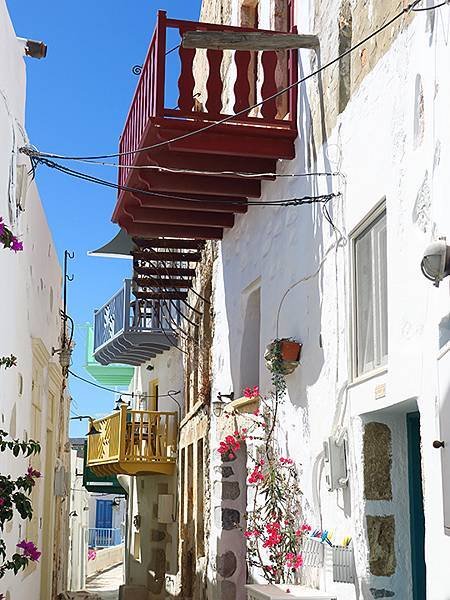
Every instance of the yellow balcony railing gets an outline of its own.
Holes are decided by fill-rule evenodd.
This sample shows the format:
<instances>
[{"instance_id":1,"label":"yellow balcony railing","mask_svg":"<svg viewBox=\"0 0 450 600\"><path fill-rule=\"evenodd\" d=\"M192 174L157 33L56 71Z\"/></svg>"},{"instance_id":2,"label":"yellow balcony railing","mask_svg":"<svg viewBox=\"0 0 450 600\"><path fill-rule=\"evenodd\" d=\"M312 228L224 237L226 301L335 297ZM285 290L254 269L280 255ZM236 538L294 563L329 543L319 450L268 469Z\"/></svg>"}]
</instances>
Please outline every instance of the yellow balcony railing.
<instances>
[{"instance_id":1,"label":"yellow balcony railing","mask_svg":"<svg viewBox=\"0 0 450 600\"><path fill-rule=\"evenodd\" d=\"M175 466L177 446L178 416L176 412L162 412L142 410L127 410L127 406L122 406L119 412L94 421L95 428L100 433L88 436L87 455L87 465L98 475L122 474L133 475L151 473L173 474Z\"/></svg>"}]
</instances>

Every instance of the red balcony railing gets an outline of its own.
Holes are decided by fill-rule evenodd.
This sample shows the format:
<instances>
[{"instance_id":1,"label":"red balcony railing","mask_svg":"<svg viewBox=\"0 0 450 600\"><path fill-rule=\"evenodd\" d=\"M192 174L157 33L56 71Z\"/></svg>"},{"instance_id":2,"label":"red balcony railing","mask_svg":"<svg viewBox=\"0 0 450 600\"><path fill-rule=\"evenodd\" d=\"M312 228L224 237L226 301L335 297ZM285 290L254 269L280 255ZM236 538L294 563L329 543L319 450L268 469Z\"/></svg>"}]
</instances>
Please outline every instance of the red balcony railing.
<instances>
[{"instance_id":1,"label":"red balcony railing","mask_svg":"<svg viewBox=\"0 0 450 600\"><path fill-rule=\"evenodd\" d=\"M287 51L288 56L272 51L251 52L243 51L200 50L179 48L178 78L170 73L170 82L166 81L167 39L172 47L181 43L183 33L190 30L203 31L252 31L252 29L179 20L167 19L165 11L159 11L155 32L146 57L120 142L121 164L129 167L136 161L133 152L146 144L147 131L152 119L176 119L193 121L201 128L203 122L217 121L226 116L243 111L255 101L265 100L294 81L297 75L297 50ZM297 87L295 86L277 99L267 100L259 109L241 115L229 123L229 128L241 124L273 128L291 132L297 128ZM167 108L165 88L173 81L178 87L178 100L175 108ZM125 186L130 170L122 167L119 171L119 185ZM200 85L207 98L200 107L196 97L196 90ZM280 111L280 104L284 102L284 108Z\"/></svg>"}]
</instances>

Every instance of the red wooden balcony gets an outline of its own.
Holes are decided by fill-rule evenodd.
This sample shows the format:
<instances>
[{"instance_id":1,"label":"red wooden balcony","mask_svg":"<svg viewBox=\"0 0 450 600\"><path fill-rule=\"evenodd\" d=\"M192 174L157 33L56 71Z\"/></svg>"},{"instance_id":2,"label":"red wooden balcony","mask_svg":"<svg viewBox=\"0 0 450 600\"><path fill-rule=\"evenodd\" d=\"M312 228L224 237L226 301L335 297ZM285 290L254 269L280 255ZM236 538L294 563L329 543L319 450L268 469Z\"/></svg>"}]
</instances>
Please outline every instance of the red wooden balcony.
<instances>
[{"instance_id":1,"label":"red wooden balcony","mask_svg":"<svg viewBox=\"0 0 450 600\"><path fill-rule=\"evenodd\" d=\"M221 239L224 228L232 228L236 214L247 212L247 200L260 197L262 177L246 178L222 172L275 173L277 159L292 159L295 155L294 145L297 134L297 87L227 122L181 140L137 153L135 151L203 129L207 125L242 111L256 102L268 98L297 79L297 53L294 49L285 55L272 51L253 52L247 51L195 50L182 48L170 53L171 48L180 44L183 33L190 30L227 31L252 31L251 29L168 19L160 10L155 32L146 57L120 142L121 164L119 171L120 192L112 219L132 236L207 239ZM145 166L172 168L175 172L163 171ZM200 173L180 173L176 170L200 171ZM171 102L175 88L179 99Z\"/></svg>"}]
</instances>

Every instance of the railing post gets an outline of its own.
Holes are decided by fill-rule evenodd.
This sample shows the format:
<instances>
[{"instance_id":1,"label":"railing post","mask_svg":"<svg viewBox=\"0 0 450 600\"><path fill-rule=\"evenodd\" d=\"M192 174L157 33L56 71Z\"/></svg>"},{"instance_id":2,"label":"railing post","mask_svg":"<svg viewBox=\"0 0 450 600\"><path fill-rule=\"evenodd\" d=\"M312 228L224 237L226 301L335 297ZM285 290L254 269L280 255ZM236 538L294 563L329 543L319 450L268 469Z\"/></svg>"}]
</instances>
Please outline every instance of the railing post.
<instances>
[{"instance_id":1,"label":"railing post","mask_svg":"<svg viewBox=\"0 0 450 600\"><path fill-rule=\"evenodd\" d=\"M124 331L128 331L130 328L130 317L131 305L130 301L131 291L131 279L126 279L124 283L124 301L123 312L124 310L123 318L124 328L123 326Z\"/></svg>"},{"instance_id":2,"label":"railing post","mask_svg":"<svg viewBox=\"0 0 450 600\"><path fill-rule=\"evenodd\" d=\"M156 61L156 116L163 116L165 105L165 78L166 56L166 11L158 10L156 42L156 52L157 56Z\"/></svg>"},{"instance_id":3,"label":"railing post","mask_svg":"<svg viewBox=\"0 0 450 600\"><path fill-rule=\"evenodd\" d=\"M127 430L126 432L127 424L127 407L128 406L124 405L120 407L120 420L119 433L120 437L119 448L119 461L124 461L126 454L126 442Z\"/></svg>"}]
</instances>

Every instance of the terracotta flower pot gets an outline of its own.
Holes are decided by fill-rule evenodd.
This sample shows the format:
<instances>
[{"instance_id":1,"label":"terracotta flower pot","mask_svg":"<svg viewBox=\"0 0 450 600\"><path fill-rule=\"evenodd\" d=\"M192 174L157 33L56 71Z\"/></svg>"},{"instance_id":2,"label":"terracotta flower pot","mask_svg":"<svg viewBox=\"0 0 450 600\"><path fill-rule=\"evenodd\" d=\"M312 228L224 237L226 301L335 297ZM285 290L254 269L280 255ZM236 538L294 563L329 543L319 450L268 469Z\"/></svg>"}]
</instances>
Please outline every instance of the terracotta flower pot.
<instances>
[{"instance_id":1,"label":"terracotta flower pot","mask_svg":"<svg viewBox=\"0 0 450 600\"><path fill-rule=\"evenodd\" d=\"M282 359L286 361L299 361L300 358L301 348L302 345L298 342L286 340L280 342L280 346Z\"/></svg>"}]
</instances>

